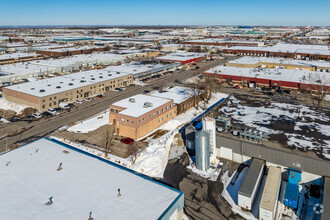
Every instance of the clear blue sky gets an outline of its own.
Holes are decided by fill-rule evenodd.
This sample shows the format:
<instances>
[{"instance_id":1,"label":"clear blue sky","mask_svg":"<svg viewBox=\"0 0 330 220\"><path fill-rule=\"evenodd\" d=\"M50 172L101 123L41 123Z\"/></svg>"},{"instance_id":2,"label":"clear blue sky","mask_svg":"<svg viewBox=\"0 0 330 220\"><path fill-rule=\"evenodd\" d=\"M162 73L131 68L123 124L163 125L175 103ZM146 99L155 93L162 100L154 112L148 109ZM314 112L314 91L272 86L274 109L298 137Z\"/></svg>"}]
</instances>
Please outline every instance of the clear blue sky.
<instances>
[{"instance_id":1,"label":"clear blue sky","mask_svg":"<svg viewBox=\"0 0 330 220\"><path fill-rule=\"evenodd\" d=\"M155 1L145 0L118 0L116 1L108 0L20 0L2 0L0 4L0 25L240 25L322 25L330 25L330 0L225 0L173 0Z\"/></svg>"}]
</instances>

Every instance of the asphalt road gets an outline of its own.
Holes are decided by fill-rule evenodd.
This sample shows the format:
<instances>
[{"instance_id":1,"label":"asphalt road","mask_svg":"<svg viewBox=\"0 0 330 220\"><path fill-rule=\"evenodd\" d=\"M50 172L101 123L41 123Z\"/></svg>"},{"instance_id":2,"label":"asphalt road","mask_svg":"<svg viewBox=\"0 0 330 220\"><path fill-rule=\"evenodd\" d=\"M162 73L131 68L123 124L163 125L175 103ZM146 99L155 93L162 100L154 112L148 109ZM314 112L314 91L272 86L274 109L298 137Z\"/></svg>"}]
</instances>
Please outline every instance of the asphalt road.
<instances>
[{"instance_id":1,"label":"asphalt road","mask_svg":"<svg viewBox=\"0 0 330 220\"><path fill-rule=\"evenodd\" d=\"M78 108L72 110L61 114L57 116L46 119L41 119L37 121L30 122L22 121L14 122L0 126L0 130L6 131L7 126L18 126L25 129L24 131L17 135L0 139L0 152L6 151L6 149L10 149L12 144L19 143L23 143L25 144L48 135L57 129L70 123L76 122L85 119L103 111L107 109L109 105L122 99L138 94L143 93L144 90L153 90L153 87L161 85L173 85L176 79L180 81L200 74L204 71L213 67L224 64L227 60L215 60L204 63L199 63L200 69L196 70L175 71L174 73L158 78L151 80L147 86L128 86L125 91L117 92L110 91L106 93L105 97L101 98L94 98L92 102L88 103L88 102L81 105L75 104ZM230 60L236 57L229 57Z\"/></svg>"}]
</instances>

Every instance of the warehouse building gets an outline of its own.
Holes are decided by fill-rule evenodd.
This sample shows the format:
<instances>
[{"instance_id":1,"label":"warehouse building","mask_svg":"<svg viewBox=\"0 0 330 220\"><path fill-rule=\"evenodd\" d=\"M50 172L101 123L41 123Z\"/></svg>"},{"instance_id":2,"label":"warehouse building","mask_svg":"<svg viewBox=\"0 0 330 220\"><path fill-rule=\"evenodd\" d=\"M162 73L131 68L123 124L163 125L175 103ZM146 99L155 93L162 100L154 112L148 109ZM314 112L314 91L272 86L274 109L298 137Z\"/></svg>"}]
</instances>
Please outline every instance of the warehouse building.
<instances>
[{"instance_id":1,"label":"warehouse building","mask_svg":"<svg viewBox=\"0 0 330 220\"><path fill-rule=\"evenodd\" d=\"M110 71L110 70L103 69L101 70L94 70L81 72L47 79L40 80L36 82L31 82L10 86L3 88L3 97L8 101L33 107L41 111L43 111L49 108L57 107L61 102L70 102L99 94L113 89L119 87L125 86L133 82L133 75L131 74Z\"/></svg>"},{"instance_id":2,"label":"warehouse building","mask_svg":"<svg viewBox=\"0 0 330 220\"><path fill-rule=\"evenodd\" d=\"M239 206L244 210L251 210L253 205L254 200L258 189L264 172L265 162L265 161L255 158L253 158L247 173L239 190L238 191L238 206Z\"/></svg>"},{"instance_id":3,"label":"warehouse building","mask_svg":"<svg viewBox=\"0 0 330 220\"><path fill-rule=\"evenodd\" d=\"M326 72L330 72L330 62L319 60L321 61L309 60L301 60L281 58L271 57L257 57L245 56L238 59L230 61L226 63L226 66L234 67L249 68L269 68L292 69L298 69L303 70L301 69L312 71Z\"/></svg>"},{"instance_id":4,"label":"warehouse building","mask_svg":"<svg viewBox=\"0 0 330 220\"><path fill-rule=\"evenodd\" d=\"M225 46L229 47L234 46L248 46L257 47L264 46L264 44L263 42L253 41L239 41L228 39L210 38L206 38L208 39L201 39L197 40L185 41L181 42L181 44L201 45L206 45L221 46Z\"/></svg>"},{"instance_id":5,"label":"warehouse building","mask_svg":"<svg viewBox=\"0 0 330 220\"><path fill-rule=\"evenodd\" d=\"M109 122L115 125L115 130L116 134L134 139L138 139L153 131L160 126L173 118L177 115L176 107L173 100L171 99L139 94L122 100L114 103L110 105Z\"/></svg>"},{"instance_id":6,"label":"warehouse building","mask_svg":"<svg viewBox=\"0 0 330 220\"><path fill-rule=\"evenodd\" d=\"M59 48L51 49L37 50L36 52L37 54L41 54L46 56L55 57L69 56L83 54L89 54L95 52L108 51L110 48L106 46L105 47L97 46L89 47L91 46L78 46L80 47L75 47Z\"/></svg>"},{"instance_id":7,"label":"warehouse building","mask_svg":"<svg viewBox=\"0 0 330 220\"><path fill-rule=\"evenodd\" d=\"M0 207L0 213L7 219L133 219L142 219L179 220L183 219L184 194L177 190L157 182L146 176L97 156L66 144L59 141L43 138L4 154L0 155L0 163L4 165L0 170L0 190L1 198L4 202Z\"/></svg>"},{"instance_id":8,"label":"warehouse building","mask_svg":"<svg viewBox=\"0 0 330 220\"><path fill-rule=\"evenodd\" d=\"M173 53L163 56L156 58L156 60L167 61L179 62L182 64L192 63L196 63L205 60L210 55L206 53L199 53L183 52L179 52L177 53Z\"/></svg>"},{"instance_id":9,"label":"warehouse building","mask_svg":"<svg viewBox=\"0 0 330 220\"><path fill-rule=\"evenodd\" d=\"M232 82L249 86L250 87L266 87L275 86L287 89L298 90L316 90L323 86L324 90L327 90L330 86L329 82L326 81L318 83L318 80L323 80L328 78L328 72L319 72L303 70L291 69L279 69L257 68L242 68L223 66L218 66L205 72L204 71L204 76L214 76L215 73L218 78L221 81L229 83Z\"/></svg>"},{"instance_id":10,"label":"warehouse building","mask_svg":"<svg viewBox=\"0 0 330 220\"><path fill-rule=\"evenodd\" d=\"M10 53L6 54L0 55L0 65L7 64L17 63L22 62L30 61L43 59L43 57L42 55L26 53Z\"/></svg>"},{"instance_id":11,"label":"warehouse building","mask_svg":"<svg viewBox=\"0 0 330 220\"><path fill-rule=\"evenodd\" d=\"M262 220L273 220L275 219L278 200L281 182L281 168L271 166L268 168L268 172L266 181L265 185L261 199L259 209L259 219Z\"/></svg>"}]
</instances>

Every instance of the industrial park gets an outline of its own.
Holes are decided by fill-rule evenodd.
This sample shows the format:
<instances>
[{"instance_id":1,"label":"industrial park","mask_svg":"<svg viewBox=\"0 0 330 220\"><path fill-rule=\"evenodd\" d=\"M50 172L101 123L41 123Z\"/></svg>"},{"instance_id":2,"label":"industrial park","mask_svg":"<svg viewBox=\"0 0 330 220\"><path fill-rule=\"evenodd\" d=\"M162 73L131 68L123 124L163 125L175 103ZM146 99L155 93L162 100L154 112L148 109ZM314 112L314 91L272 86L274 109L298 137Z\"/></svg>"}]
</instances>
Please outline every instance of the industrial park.
<instances>
[{"instance_id":1,"label":"industrial park","mask_svg":"<svg viewBox=\"0 0 330 220\"><path fill-rule=\"evenodd\" d=\"M330 220L330 25L246 25L243 19L239 25L178 25L146 25L77 25L23 25L13 25L9 19L0 26L0 219L136 219L185 220L197 219ZM86 7L78 4L77 10ZM103 2L105 9L109 5Z\"/></svg>"}]
</instances>

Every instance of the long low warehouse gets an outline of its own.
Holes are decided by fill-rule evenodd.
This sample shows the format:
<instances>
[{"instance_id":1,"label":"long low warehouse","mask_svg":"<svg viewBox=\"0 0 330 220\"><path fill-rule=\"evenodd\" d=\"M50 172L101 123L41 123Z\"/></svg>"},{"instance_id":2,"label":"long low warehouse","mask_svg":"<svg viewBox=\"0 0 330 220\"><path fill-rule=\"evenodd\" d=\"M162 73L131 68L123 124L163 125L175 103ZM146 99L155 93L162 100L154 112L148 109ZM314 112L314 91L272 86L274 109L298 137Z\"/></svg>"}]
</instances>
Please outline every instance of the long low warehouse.
<instances>
[{"instance_id":1,"label":"long low warehouse","mask_svg":"<svg viewBox=\"0 0 330 220\"><path fill-rule=\"evenodd\" d=\"M216 76L222 81L230 83L230 82L247 84L249 87L262 86L267 87L274 86L291 89L312 90L318 90L322 86L325 90L330 87L330 83L326 81L322 82L322 80L328 78L328 73L324 72L319 72L303 70L289 69L279 69L257 68L242 68L223 66L218 66L205 72L204 71L204 76Z\"/></svg>"},{"instance_id":2,"label":"long low warehouse","mask_svg":"<svg viewBox=\"0 0 330 220\"><path fill-rule=\"evenodd\" d=\"M261 199L259 209L259 219L262 220L273 220L275 219L278 200L281 182L281 168L270 166L268 170L268 172L266 181L263 193Z\"/></svg>"},{"instance_id":3,"label":"long low warehouse","mask_svg":"<svg viewBox=\"0 0 330 220\"><path fill-rule=\"evenodd\" d=\"M58 141L44 138L4 154L0 155L0 162L2 166L0 170L0 193L2 202L0 208L0 213L3 219L100 219L139 219L183 220L184 193L155 181L148 177L122 166L87 152Z\"/></svg>"},{"instance_id":4,"label":"long low warehouse","mask_svg":"<svg viewBox=\"0 0 330 220\"><path fill-rule=\"evenodd\" d=\"M238 191L238 206L245 210L251 210L254 200L262 178L265 165L265 161L255 158L253 158L251 164L245 177L243 182Z\"/></svg>"},{"instance_id":5,"label":"long low warehouse","mask_svg":"<svg viewBox=\"0 0 330 220\"><path fill-rule=\"evenodd\" d=\"M120 87L128 85L133 82L133 75L131 74L111 71L106 69L99 70L94 70L82 72L46 79L40 80L36 82L31 82L10 86L3 88L3 97L8 101L33 107L41 111L51 108L57 107L61 102L73 102L76 100L92 96Z\"/></svg>"}]
</instances>

